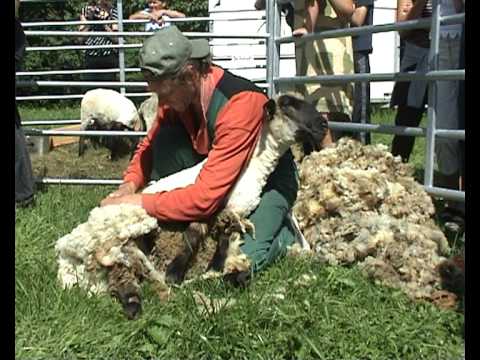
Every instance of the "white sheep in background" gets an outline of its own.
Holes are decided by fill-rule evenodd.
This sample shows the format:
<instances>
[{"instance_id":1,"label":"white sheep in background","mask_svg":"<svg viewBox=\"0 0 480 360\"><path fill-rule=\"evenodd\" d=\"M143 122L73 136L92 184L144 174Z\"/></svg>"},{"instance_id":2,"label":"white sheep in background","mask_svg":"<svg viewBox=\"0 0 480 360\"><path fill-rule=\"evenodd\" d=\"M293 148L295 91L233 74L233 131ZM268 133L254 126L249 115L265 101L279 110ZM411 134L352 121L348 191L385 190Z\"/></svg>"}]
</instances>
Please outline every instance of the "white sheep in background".
<instances>
[{"instance_id":1,"label":"white sheep in background","mask_svg":"<svg viewBox=\"0 0 480 360\"><path fill-rule=\"evenodd\" d=\"M148 216L140 207L120 205L113 205L103 208L95 208L86 223L79 226L72 232L57 241L56 249L59 260L59 269L58 276L63 288L77 284L91 292L97 293L109 289L118 294L127 315L131 318L135 317L139 310L138 283L136 279L143 277L154 280L162 297L166 297L168 293L164 280L164 275L157 272L152 264L135 245L135 240L154 231L156 220ZM266 103L267 119L252 158L229 196L226 207L216 218L210 230L222 238L220 243L230 245L224 248L225 253L218 253L225 272L244 271L250 267L245 255L239 253L240 233L253 229L245 219L258 204L263 187L280 158L294 141L309 140L319 145L326 131L326 122L313 106L290 95L284 95ZM173 182L160 180L157 184L147 188L144 192L154 192L167 190L194 182L201 164L194 171L188 170L179 173L183 180L178 179ZM207 235L207 225L193 222L186 231L186 240L192 245L197 248ZM180 274L182 280L195 253L186 253L185 249L172 263L176 275ZM177 184L173 186L162 187L162 183ZM232 225L232 229L226 231L225 223Z\"/></svg>"},{"instance_id":2,"label":"white sheep in background","mask_svg":"<svg viewBox=\"0 0 480 360\"><path fill-rule=\"evenodd\" d=\"M149 98L142 102L142 103L138 109L138 113L142 126L142 131L148 131L151 129L156 118L158 106L158 97L154 92Z\"/></svg>"},{"instance_id":3,"label":"white sheep in background","mask_svg":"<svg viewBox=\"0 0 480 360\"><path fill-rule=\"evenodd\" d=\"M100 88L87 91L81 101L81 130L98 130L121 131L145 131L146 127L139 115L133 102L118 92L110 89L102 89ZM107 147L111 152L110 159L114 160L133 151L138 143L138 138L132 137L92 137L91 142L95 145L101 145ZM81 137L79 143L79 155L83 154L85 145L84 144L85 138Z\"/></svg>"}]
</instances>

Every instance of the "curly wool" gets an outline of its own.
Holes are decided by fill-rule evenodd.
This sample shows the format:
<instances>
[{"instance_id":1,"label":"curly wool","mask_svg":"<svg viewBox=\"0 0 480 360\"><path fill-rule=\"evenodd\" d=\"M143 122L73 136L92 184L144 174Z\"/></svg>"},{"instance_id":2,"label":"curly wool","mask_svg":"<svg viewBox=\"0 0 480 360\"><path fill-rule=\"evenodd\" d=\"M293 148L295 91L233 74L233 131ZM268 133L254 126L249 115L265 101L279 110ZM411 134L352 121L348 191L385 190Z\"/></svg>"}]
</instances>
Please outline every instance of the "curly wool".
<instances>
[{"instance_id":1,"label":"curly wool","mask_svg":"<svg viewBox=\"0 0 480 360\"><path fill-rule=\"evenodd\" d=\"M349 139L341 139L335 146L307 156L300 166L300 187L294 211L305 237L320 259L332 265L358 263L359 267L370 277L385 284L402 289L413 298L429 298L439 286L440 280L436 267L450 250L446 238L433 221L434 207L431 199L421 186L412 177L412 168L388 152L383 145L374 145L363 146L359 142Z\"/></svg>"},{"instance_id":2,"label":"curly wool","mask_svg":"<svg viewBox=\"0 0 480 360\"><path fill-rule=\"evenodd\" d=\"M128 258L121 248L131 240L156 230L158 226L155 218L149 216L141 206L123 204L94 208L90 213L88 220L78 226L70 233L59 239L55 246L59 267L57 276L63 288L69 288L77 284L88 292L96 294L107 291L107 268L98 264L112 265L117 262L124 263L133 260Z\"/></svg>"},{"instance_id":3,"label":"curly wool","mask_svg":"<svg viewBox=\"0 0 480 360\"><path fill-rule=\"evenodd\" d=\"M97 88L86 92L81 101L81 124L82 130L86 128L93 119L101 122L99 123L109 123L115 121L120 123L130 128L139 128L144 129L144 125L139 124L140 119L138 115L137 110L133 102L118 92L110 89Z\"/></svg>"}]
</instances>

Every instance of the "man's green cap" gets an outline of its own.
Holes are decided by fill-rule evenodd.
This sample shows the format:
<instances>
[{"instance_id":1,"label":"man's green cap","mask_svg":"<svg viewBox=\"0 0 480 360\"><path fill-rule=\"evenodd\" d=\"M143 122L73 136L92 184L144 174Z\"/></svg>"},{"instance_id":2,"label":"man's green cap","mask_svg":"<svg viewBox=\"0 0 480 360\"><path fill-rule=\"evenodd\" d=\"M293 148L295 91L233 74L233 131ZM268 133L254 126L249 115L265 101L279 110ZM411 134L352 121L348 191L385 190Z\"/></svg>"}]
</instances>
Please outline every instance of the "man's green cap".
<instances>
[{"instance_id":1,"label":"man's green cap","mask_svg":"<svg viewBox=\"0 0 480 360\"><path fill-rule=\"evenodd\" d=\"M209 43L206 39L189 40L182 34L176 26L169 26L159 30L144 42L143 46L140 52L140 65L141 69L150 71L155 77L159 78L173 76L178 73L189 59L199 59L207 57L210 53Z\"/></svg>"}]
</instances>

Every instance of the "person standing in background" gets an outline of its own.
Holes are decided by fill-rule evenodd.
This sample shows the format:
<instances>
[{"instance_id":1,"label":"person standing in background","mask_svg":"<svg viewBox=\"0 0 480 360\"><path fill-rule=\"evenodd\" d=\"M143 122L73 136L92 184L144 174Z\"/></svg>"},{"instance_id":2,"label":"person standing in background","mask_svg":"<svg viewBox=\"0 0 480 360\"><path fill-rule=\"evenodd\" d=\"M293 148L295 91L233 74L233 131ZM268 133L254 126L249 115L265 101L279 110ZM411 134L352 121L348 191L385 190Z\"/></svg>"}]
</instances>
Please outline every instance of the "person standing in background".
<instances>
[{"instance_id":1,"label":"person standing in background","mask_svg":"<svg viewBox=\"0 0 480 360\"><path fill-rule=\"evenodd\" d=\"M26 142L25 136L21 127L21 121L16 101L15 99L15 208L18 206L24 207L33 203L34 197L34 180L30 158ZM20 0L15 0L15 71L20 71L25 52L25 47L26 41L22 26L18 18L18 13L20 4Z\"/></svg>"},{"instance_id":2,"label":"person standing in background","mask_svg":"<svg viewBox=\"0 0 480 360\"><path fill-rule=\"evenodd\" d=\"M370 83L366 81L364 82L356 82L354 86L354 101L352 119L352 123L357 123L370 124L370 116L371 112L370 103ZM370 73L370 69L369 56L372 52L372 33L352 37L353 45L354 73ZM356 27L373 25L374 0L354 0L355 4L355 10L351 18L350 26ZM362 141L363 144L370 144L371 141L369 132L357 133L356 138Z\"/></svg>"},{"instance_id":3,"label":"person standing in background","mask_svg":"<svg viewBox=\"0 0 480 360\"><path fill-rule=\"evenodd\" d=\"M184 18L185 14L181 12L173 10L168 9L168 5L167 1L163 0L149 0L147 3L148 7L133 14L128 18L131 20L149 20L149 22L145 24L145 31L148 32L152 31L156 31L166 26L172 25L167 21L172 18Z\"/></svg>"},{"instance_id":4,"label":"person standing in background","mask_svg":"<svg viewBox=\"0 0 480 360\"><path fill-rule=\"evenodd\" d=\"M321 39L312 41L300 42L295 42L296 72L297 76L311 76L349 74L354 74L352 41L350 35L345 37ZM344 28L348 27L354 11L354 5L352 0L295 0L294 36L301 36L311 33ZM353 108L353 83L333 84L306 83L299 86L297 90L305 96L305 100L315 105L317 110L330 121L345 122L350 122ZM345 134L337 131L327 135L320 146L325 147ZM309 154L313 149L304 143L304 154Z\"/></svg>"},{"instance_id":5,"label":"person standing in background","mask_svg":"<svg viewBox=\"0 0 480 360\"><path fill-rule=\"evenodd\" d=\"M460 163L461 157L458 140L440 137L436 137L435 150L439 173L438 185L442 187L454 190L459 190L460 172ZM439 80L435 82L437 87L436 96L436 125L437 129L450 129L457 130L459 127L459 114L458 110L459 92L459 81L455 80ZM438 67L439 70L449 70L458 69L460 60L460 50L462 31L462 24L440 25L440 33ZM446 206L439 217L446 222L454 222L459 223L464 215L464 202L447 201ZM440 0L440 16L447 16L456 14L464 11L464 3L460 0Z\"/></svg>"},{"instance_id":6,"label":"person standing in background","mask_svg":"<svg viewBox=\"0 0 480 360\"><path fill-rule=\"evenodd\" d=\"M92 48L85 51L85 65L87 69L99 69L118 68L119 64L118 57L118 53L116 49L108 48ZM81 21L111 20L117 20L117 10L112 5L112 0L99 0L91 2L82 8L80 18ZM91 25L83 24L79 26L79 31L113 32L118 31L118 25L114 23L112 24L97 24ZM112 45L117 42L116 38L105 36L89 36L84 44L89 45ZM91 73L84 76L84 81L116 81L117 78L116 73Z\"/></svg>"},{"instance_id":7,"label":"person standing in background","mask_svg":"<svg viewBox=\"0 0 480 360\"><path fill-rule=\"evenodd\" d=\"M428 85L426 81L418 80L412 81L402 81L396 82L392 93L390 105L392 107L397 106L397 111L395 119L395 125L399 126L418 127L425 111L425 107L427 103L427 89ZM400 37L404 45L401 57L400 70L402 73L414 71L419 72L428 72L428 55L430 44L428 29L414 29L399 31ZM432 14L432 9L431 0L397 0L397 22L412 20L422 18L429 18ZM415 136L395 135L393 139L391 151L394 156L400 155L403 162L408 162L415 143Z\"/></svg>"}]
</instances>

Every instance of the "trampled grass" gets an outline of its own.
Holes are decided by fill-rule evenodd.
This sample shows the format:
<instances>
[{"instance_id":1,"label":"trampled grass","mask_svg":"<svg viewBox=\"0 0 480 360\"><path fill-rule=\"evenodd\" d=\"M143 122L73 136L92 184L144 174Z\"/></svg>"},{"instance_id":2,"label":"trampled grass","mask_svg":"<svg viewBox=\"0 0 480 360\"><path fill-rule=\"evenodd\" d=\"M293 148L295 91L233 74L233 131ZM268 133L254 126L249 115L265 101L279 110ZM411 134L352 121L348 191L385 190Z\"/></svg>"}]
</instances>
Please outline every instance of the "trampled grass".
<instances>
[{"instance_id":1,"label":"trampled grass","mask_svg":"<svg viewBox=\"0 0 480 360\"><path fill-rule=\"evenodd\" d=\"M92 186L51 186L38 193L35 207L17 210L15 249L15 351L17 359L164 359L369 359L459 359L464 347L461 332L464 316L454 311L441 310L427 303L413 303L398 291L373 284L355 268L324 266L310 259L285 258L256 277L249 288L244 291L230 288L218 280L191 284L175 290L173 300L165 304L161 303L147 286L144 290L144 312L138 321L127 321L122 313L120 305L107 296L89 297L78 289L63 291L56 285L55 241L86 220L89 212L113 188ZM231 299L231 304L217 311L195 304L194 295L197 290L214 299ZM296 280L304 273L317 276L308 284L300 285ZM386 122L389 116L386 111L381 118ZM422 144L417 140L415 154Z\"/></svg>"}]
</instances>

